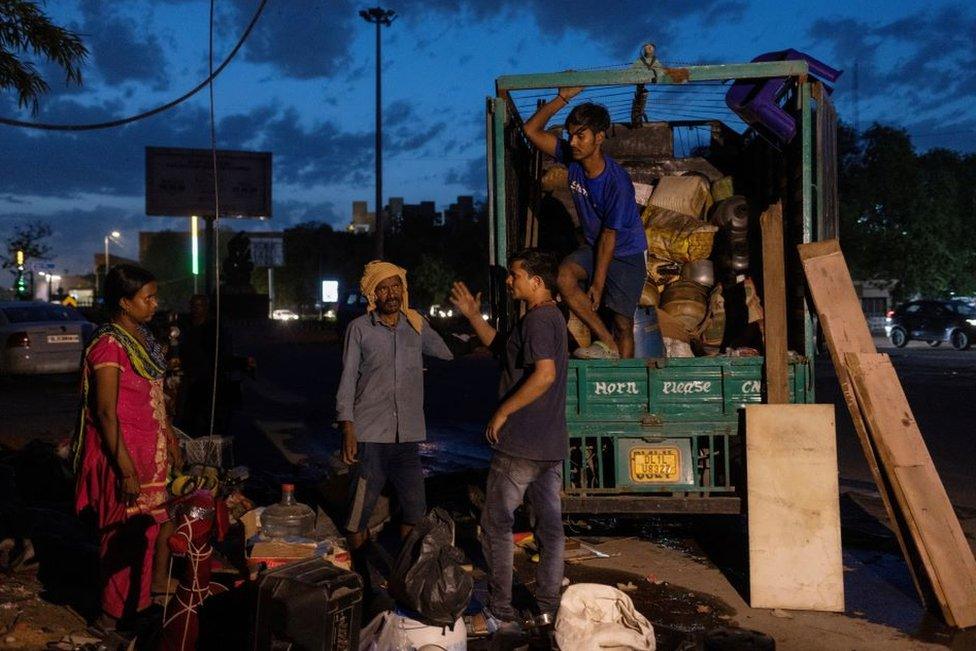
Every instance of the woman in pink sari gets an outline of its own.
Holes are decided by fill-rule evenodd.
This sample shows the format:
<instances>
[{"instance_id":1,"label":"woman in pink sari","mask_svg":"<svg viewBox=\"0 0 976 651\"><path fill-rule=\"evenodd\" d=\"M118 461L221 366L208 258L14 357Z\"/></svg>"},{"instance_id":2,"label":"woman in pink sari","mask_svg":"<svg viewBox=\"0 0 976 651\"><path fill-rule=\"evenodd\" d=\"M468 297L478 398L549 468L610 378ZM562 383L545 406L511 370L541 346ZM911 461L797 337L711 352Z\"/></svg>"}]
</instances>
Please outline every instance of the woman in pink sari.
<instances>
[{"instance_id":1,"label":"woman in pink sari","mask_svg":"<svg viewBox=\"0 0 976 651\"><path fill-rule=\"evenodd\" d=\"M154 549L161 523L167 519L164 506L170 462L178 459L179 453L164 411L163 376L166 366L162 351L145 326L157 310L157 284L150 272L132 265L118 265L110 270L104 282L104 305L112 314L110 322L97 329L85 352L83 371L83 404L73 452L77 475L76 506L79 512L91 507L95 513L100 534L100 559L102 582L100 626L113 629L118 619L150 606Z\"/></svg>"}]
</instances>

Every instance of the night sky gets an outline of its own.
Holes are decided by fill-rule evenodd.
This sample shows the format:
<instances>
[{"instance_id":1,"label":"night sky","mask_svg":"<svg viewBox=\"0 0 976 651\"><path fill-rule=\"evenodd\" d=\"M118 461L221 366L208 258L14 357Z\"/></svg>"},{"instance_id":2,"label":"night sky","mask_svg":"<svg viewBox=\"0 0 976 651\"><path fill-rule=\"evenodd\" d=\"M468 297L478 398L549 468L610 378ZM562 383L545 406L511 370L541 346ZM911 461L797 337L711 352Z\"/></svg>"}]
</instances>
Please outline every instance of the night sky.
<instances>
[{"instance_id":1,"label":"night sky","mask_svg":"<svg viewBox=\"0 0 976 651\"><path fill-rule=\"evenodd\" d=\"M695 2L661 1L429 0L422 2L392 2L384 7L400 14L390 28L384 28L384 194L415 202L430 198L443 208L459 194L484 195L484 100L498 75L611 66L633 62L643 41L656 42L659 56L667 65L744 62L765 51L794 47L845 71L833 95L842 119L853 124L855 64L861 129L876 120L907 128L918 150L944 146L969 153L976 150L976 11L971 4L822 0L818 2L709 0ZM357 15L370 4L319 0L271 0L247 44L215 84L218 148L268 150L274 152L274 218L264 227L278 229L309 220L347 225L353 199L373 201L374 29ZM76 134L35 131L0 125L0 236L22 221L43 218L55 227L51 243L59 269L85 273L108 230L122 231L124 247L113 252L136 258L138 230L186 227L186 220L144 216L144 146L209 147L209 97L205 90L173 110L122 128ZM198 0L147 1L50 0L42 6L56 20L81 34L91 53L83 68L84 85L67 87L55 67L38 63L52 85L36 116L17 108L13 93L0 93L0 116L56 123L100 122L136 113L178 97L206 77L209 2ZM257 0L217 0L215 60L218 64L234 45L257 6ZM694 96L694 117L728 118L717 93ZM656 103L653 91L647 108L650 118L676 118L674 101ZM606 91L593 93L612 108L626 104Z\"/></svg>"}]
</instances>

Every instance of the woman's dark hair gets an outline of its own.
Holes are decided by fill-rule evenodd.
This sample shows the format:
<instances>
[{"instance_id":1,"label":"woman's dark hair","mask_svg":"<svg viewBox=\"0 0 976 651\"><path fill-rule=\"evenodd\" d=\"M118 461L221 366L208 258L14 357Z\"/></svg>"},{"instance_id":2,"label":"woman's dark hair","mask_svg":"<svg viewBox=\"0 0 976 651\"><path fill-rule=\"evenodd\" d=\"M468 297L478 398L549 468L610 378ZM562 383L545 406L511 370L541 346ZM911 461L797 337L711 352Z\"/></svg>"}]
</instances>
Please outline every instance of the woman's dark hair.
<instances>
[{"instance_id":1,"label":"woman's dark hair","mask_svg":"<svg viewBox=\"0 0 976 651\"><path fill-rule=\"evenodd\" d=\"M567 130L574 131L579 127L584 127L588 128L595 134L608 131L611 125L611 121L609 113L607 109L601 105L589 102L575 106L566 119L565 125Z\"/></svg>"},{"instance_id":2,"label":"woman's dark hair","mask_svg":"<svg viewBox=\"0 0 976 651\"><path fill-rule=\"evenodd\" d=\"M520 251L509 258L509 265L513 265L517 261L522 263L529 277L538 276L554 296L558 289L556 284L559 262L557 258L553 253L534 248L528 248Z\"/></svg>"},{"instance_id":3,"label":"woman's dark hair","mask_svg":"<svg viewBox=\"0 0 976 651\"><path fill-rule=\"evenodd\" d=\"M148 271L138 266L127 264L119 264L109 270L104 282L103 296L104 308L112 315L116 315L122 310L120 302L123 298L131 299L147 284L156 280L155 276Z\"/></svg>"}]
</instances>

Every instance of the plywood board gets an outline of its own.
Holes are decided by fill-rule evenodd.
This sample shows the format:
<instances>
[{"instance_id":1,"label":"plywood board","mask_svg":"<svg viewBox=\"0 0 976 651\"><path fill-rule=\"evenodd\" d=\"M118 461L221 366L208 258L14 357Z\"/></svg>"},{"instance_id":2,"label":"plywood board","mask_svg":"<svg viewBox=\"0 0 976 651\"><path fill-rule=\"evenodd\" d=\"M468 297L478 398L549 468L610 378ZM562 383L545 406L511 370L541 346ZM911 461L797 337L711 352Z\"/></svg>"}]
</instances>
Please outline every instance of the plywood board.
<instances>
[{"instance_id":1,"label":"plywood board","mask_svg":"<svg viewBox=\"0 0 976 651\"><path fill-rule=\"evenodd\" d=\"M880 458L888 472L895 497L902 511L947 623L963 628L976 625L976 561L929 453L889 356L882 354L849 353L845 359L859 405Z\"/></svg>"},{"instance_id":2,"label":"plywood board","mask_svg":"<svg viewBox=\"0 0 976 651\"><path fill-rule=\"evenodd\" d=\"M784 250L782 205L777 202L764 211L760 218L762 238L763 284L766 387L767 391L766 402L772 404L789 404L788 371L787 357L788 353L786 313L786 280Z\"/></svg>"},{"instance_id":3,"label":"plywood board","mask_svg":"<svg viewBox=\"0 0 976 651\"><path fill-rule=\"evenodd\" d=\"M843 570L842 566L835 422L833 405L750 405L745 407L750 587L750 605L755 608L777 608L842 612L844 608Z\"/></svg>"},{"instance_id":4,"label":"plywood board","mask_svg":"<svg viewBox=\"0 0 976 651\"><path fill-rule=\"evenodd\" d=\"M846 353L875 353L876 349L837 239L823 242L800 244L798 248L810 292L817 310L820 325L831 356L832 362L859 441L867 463L887 513L889 522L901 549L918 594L923 603L930 603L930 590L920 579L921 565L918 552L908 534L903 516L895 510L888 477L880 466L874 445L869 436L847 373L845 358Z\"/></svg>"}]
</instances>

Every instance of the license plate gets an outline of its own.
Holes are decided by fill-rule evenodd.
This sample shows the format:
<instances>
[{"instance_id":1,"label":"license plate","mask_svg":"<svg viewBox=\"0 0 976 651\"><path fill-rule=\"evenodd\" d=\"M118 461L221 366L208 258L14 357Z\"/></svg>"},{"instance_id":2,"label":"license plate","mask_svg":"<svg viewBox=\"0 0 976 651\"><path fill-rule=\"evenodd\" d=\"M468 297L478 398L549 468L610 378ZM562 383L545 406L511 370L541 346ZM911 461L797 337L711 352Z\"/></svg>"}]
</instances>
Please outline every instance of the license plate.
<instances>
[{"instance_id":1,"label":"license plate","mask_svg":"<svg viewBox=\"0 0 976 651\"><path fill-rule=\"evenodd\" d=\"M658 482L675 482L681 477L681 451L676 447L635 447L630 450L630 477L632 481L649 483Z\"/></svg>"},{"instance_id":2,"label":"license plate","mask_svg":"<svg viewBox=\"0 0 976 651\"><path fill-rule=\"evenodd\" d=\"M52 344L67 343L79 343L79 335L75 334L63 334L59 335L47 335L47 342Z\"/></svg>"}]
</instances>

